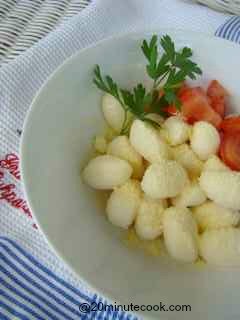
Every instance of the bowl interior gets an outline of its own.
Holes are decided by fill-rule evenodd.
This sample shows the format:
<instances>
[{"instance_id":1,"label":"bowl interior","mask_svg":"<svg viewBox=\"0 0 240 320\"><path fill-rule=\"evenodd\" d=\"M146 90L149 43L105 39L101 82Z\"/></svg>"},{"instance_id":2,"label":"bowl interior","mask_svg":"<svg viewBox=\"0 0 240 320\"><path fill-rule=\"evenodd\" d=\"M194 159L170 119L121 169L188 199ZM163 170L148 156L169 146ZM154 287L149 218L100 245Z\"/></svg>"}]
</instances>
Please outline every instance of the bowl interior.
<instances>
[{"instance_id":1,"label":"bowl interior","mask_svg":"<svg viewBox=\"0 0 240 320\"><path fill-rule=\"evenodd\" d=\"M118 229L110 225L105 218L103 205L94 192L83 184L80 177L81 169L89 156L90 144L95 134L100 133L103 127L103 121L100 109L100 93L92 84L93 68L96 63L100 64L105 73L109 74L126 88L138 82L149 84L144 71L145 62L140 49L140 41L153 33L141 33L104 41L93 47L80 52L71 58L47 81L34 101L26 121L21 148L21 167L25 190L29 204L43 232L54 249L79 275L85 281L112 300L123 303L144 304L184 304L191 305L192 312L148 312L145 316L160 319L235 319L239 317L238 296L240 285L239 269L217 270L212 268L180 265L166 259L147 257L144 254L127 249L119 239L121 236ZM224 84L232 96L231 101L232 111L237 110L240 100L239 86L240 80L240 50L237 46L226 41L186 32L168 31L156 32L160 35L168 32L174 39L179 47L186 45L194 49L194 59L202 66L203 76L199 81L205 83L210 79L216 78Z\"/></svg>"}]
</instances>

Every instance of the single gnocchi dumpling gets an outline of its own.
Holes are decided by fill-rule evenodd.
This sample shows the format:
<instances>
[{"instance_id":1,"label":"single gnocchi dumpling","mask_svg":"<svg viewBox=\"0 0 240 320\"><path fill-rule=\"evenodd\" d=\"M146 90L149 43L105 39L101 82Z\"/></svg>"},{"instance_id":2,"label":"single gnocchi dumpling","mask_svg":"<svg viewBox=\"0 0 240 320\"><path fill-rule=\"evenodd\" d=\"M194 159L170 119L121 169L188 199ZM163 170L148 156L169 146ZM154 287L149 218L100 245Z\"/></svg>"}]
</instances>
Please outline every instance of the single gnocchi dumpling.
<instances>
[{"instance_id":1,"label":"single gnocchi dumpling","mask_svg":"<svg viewBox=\"0 0 240 320\"><path fill-rule=\"evenodd\" d=\"M199 177L201 173L203 167L203 163L196 155L187 144L185 144L172 148L172 150L173 158L181 164L187 171L191 178L192 177Z\"/></svg>"},{"instance_id":2,"label":"single gnocchi dumpling","mask_svg":"<svg viewBox=\"0 0 240 320\"><path fill-rule=\"evenodd\" d=\"M159 131L151 126L151 125L140 120L134 120L130 130L130 142L137 152L141 155L148 161L152 163L160 161L162 159L168 159L170 155L169 147L166 143L160 136Z\"/></svg>"},{"instance_id":3,"label":"single gnocchi dumpling","mask_svg":"<svg viewBox=\"0 0 240 320\"><path fill-rule=\"evenodd\" d=\"M163 199L177 196L181 192L188 182L187 174L184 168L180 164L175 161L171 160L162 160L162 161L150 165L145 171L141 185L144 192L150 197L154 199Z\"/></svg>"},{"instance_id":4,"label":"single gnocchi dumpling","mask_svg":"<svg viewBox=\"0 0 240 320\"><path fill-rule=\"evenodd\" d=\"M193 215L197 222L198 226L198 227L201 232L207 229L215 229L224 227L228 227L235 226L239 223L240 219L240 214L239 212L224 208L209 200L210 201L207 201L203 204L192 209Z\"/></svg>"},{"instance_id":5,"label":"single gnocchi dumpling","mask_svg":"<svg viewBox=\"0 0 240 320\"><path fill-rule=\"evenodd\" d=\"M107 93L103 95L102 100L102 109L104 117L108 125L112 128L117 132L120 132L122 128L124 122L125 116L125 112L119 101L114 97Z\"/></svg>"},{"instance_id":6,"label":"single gnocchi dumpling","mask_svg":"<svg viewBox=\"0 0 240 320\"><path fill-rule=\"evenodd\" d=\"M140 183L136 180L130 180L120 187L115 189L111 194L107 202L106 213L107 211L107 216L110 222L114 225L122 228L127 229L132 225L136 217L139 206L140 205L142 192L140 187Z\"/></svg>"},{"instance_id":7,"label":"single gnocchi dumpling","mask_svg":"<svg viewBox=\"0 0 240 320\"><path fill-rule=\"evenodd\" d=\"M199 242L200 254L203 259L209 264L222 267L223 266L240 266L240 230L236 228L222 228L218 229L206 230L199 238Z\"/></svg>"},{"instance_id":8,"label":"single gnocchi dumpling","mask_svg":"<svg viewBox=\"0 0 240 320\"><path fill-rule=\"evenodd\" d=\"M167 132L168 140L171 145L174 146L185 143L189 138L190 128L190 127L185 121L184 122L180 116L174 116L170 117L165 121L163 126L164 128Z\"/></svg>"},{"instance_id":9,"label":"single gnocchi dumpling","mask_svg":"<svg viewBox=\"0 0 240 320\"><path fill-rule=\"evenodd\" d=\"M166 209L164 213L163 219L164 239L167 250L170 256L177 260L184 262L192 262L196 261L198 257L197 232L197 225L194 219L190 210L186 208L180 207L171 207Z\"/></svg>"},{"instance_id":10,"label":"single gnocchi dumpling","mask_svg":"<svg viewBox=\"0 0 240 320\"><path fill-rule=\"evenodd\" d=\"M194 124L191 137L190 140L191 147L192 149L201 160L207 160L211 155L216 154L219 148L220 142L220 137L218 132L216 128L211 124L207 122L203 121L199 121Z\"/></svg>"},{"instance_id":11,"label":"single gnocchi dumpling","mask_svg":"<svg viewBox=\"0 0 240 320\"><path fill-rule=\"evenodd\" d=\"M172 199L172 202L174 206L187 207L191 207L198 206L206 201L206 196L204 192L197 181L193 181L183 189L181 193L176 197Z\"/></svg>"},{"instance_id":12,"label":"single gnocchi dumpling","mask_svg":"<svg viewBox=\"0 0 240 320\"><path fill-rule=\"evenodd\" d=\"M133 169L133 173L132 177L138 179L139 179L143 176L144 168L143 164L143 160L141 156L133 147L130 143L128 137L126 136L118 136L109 144L107 150L107 154L109 154L118 157L127 161L130 163Z\"/></svg>"},{"instance_id":13,"label":"single gnocchi dumpling","mask_svg":"<svg viewBox=\"0 0 240 320\"><path fill-rule=\"evenodd\" d=\"M240 210L240 173L228 170L207 170L202 172L199 182L201 187L204 191L209 199L226 208L234 210Z\"/></svg>"},{"instance_id":14,"label":"single gnocchi dumpling","mask_svg":"<svg viewBox=\"0 0 240 320\"><path fill-rule=\"evenodd\" d=\"M230 170L229 167L228 167L222 162L218 156L214 155L213 155L204 163L203 170Z\"/></svg>"},{"instance_id":15,"label":"single gnocchi dumpling","mask_svg":"<svg viewBox=\"0 0 240 320\"><path fill-rule=\"evenodd\" d=\"M129 163L125 160L109 155L101 155L89 161L88 165L84 169L82 175L83 179L87 184L93 188L97 189L104 190L112 189L125 183L129 179L132 174L133 169Z\"/></svg>"},{"instance_id":16,"label":"single gnocchi dumpling","mask_svg":"<svg viewBox=\"0 0 240 320\"><path fill-rule=\"evenodd\" d=\"M163 226L162 222L163 218L164 206L165 206L162 200L154 200L150 198L145 196L141 201L140 207L139 207L135 223L135 228L136 232L139 237L140 238L144 240L153 240L160 236L162 234L163 230Z\"/></svg>"}]
</instances>

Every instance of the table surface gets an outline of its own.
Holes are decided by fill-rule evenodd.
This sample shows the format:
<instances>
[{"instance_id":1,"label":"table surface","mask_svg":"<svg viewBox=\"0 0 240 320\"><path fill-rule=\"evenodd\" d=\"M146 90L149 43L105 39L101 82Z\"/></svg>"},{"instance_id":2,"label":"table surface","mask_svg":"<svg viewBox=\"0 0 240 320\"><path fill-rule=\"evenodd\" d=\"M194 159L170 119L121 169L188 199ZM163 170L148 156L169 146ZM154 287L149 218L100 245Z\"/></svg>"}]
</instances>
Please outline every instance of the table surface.
<instances>
[{"instance_id":1,"label":"table surface","mask_svg":"<svg viewBox=\"0 0 240 320\"><path fill-rule=\"evenodd\" d=\"M81 11L83 9L89 4L91 0L14 0L0 0L0 67L4 64L12 60L17 56L23 53L27 49L33 45L57 27L57 26Z\"/></svg>"}]
</instances>

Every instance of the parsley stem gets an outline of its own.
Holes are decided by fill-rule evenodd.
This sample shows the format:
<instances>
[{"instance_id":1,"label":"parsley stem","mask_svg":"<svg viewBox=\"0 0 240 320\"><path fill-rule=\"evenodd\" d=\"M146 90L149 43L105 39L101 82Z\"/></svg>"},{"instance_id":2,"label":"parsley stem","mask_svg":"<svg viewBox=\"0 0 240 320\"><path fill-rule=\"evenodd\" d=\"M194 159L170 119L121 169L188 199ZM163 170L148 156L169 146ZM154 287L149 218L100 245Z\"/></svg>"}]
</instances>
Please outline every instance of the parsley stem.
<instances>
[{"instance_id":1,"label":"parsley stem","mask_svg":"<svg viewBox=\"0 0 240 320\"><path fill-rule=\"evenodd\" d=\"M159 86L161 82L165 79L169 72L170 71L166 71L161 78L157 81L155 81L155 89Z\"/></svg>"}]
</instances>

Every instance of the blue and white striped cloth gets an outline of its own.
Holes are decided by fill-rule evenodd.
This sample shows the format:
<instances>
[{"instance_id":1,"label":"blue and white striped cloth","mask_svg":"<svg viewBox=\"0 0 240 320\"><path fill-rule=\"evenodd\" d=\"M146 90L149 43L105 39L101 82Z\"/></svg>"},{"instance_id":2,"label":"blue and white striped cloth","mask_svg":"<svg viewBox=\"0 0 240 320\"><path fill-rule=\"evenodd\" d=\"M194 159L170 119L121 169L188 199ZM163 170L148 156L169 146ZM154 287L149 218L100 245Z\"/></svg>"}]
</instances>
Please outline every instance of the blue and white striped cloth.
<instances>
[{"instance_id":1,"label":"blue and white striped cloth","mask_svg":"<svg viewBox=\"0 0 240 320\"><path fill-rule=\"evenodd\" d=\"M134 320L134 317L123 312L115 312L110 309L106 311L90 311L85 314L79 311L82 304L92 305L94 303L101 303L106 304L107 302L95 294L91 297L85 294L59 277L11 239L4 237L0 237L0 320L11 320L15 319L28 320L32 319L43 320L86 320L91 319L102 320L107 319Z\"/></svg>"},{"instance_id":2,"label":"blue and white striped cloth","mask_svg":"<svg viewBox=\"0 0 240 320\"><path fill-rule=\"evenodd\" d=\"M226 21L227 16L211 11L204 7L199 7L197 15L193 13L196 7L177 0L153 0L149 1L141 0L129 0L116 2L116 8L112 6L111 0L95 0L96 6L83 13L54 36L49 36L44 43L37 46L8 66L2 68L0 86L0 126L1 132L0 151L3 155L10 151L17 153L19 143L16 134L17 129L21 127L26 112L35 93L49 74L66 58L81 48L113 33L131 31L139 27L138 22L144 20L145 26L149 26L150 20L153 24L182 28L188 24L194 26L194 31L208 31L211 35L220 23L226 22L216 30L216 35L233 41L240 42L240 17L231 17ZM108 320L112 319L125 320L136 320L135 316L121 312L103 311L82 313L79 308L82 303L89 304L96 302L107 303L104 299L82 287L76 282L67 280L65 271L61 272L60 267L54 268L52 266L56 260L36 231L32 231L28 221L5 203L0 209L0 320L75 320L79 319L90 320ZM153 11L157 13L153 20L152 3L160 7ZM95 21L98 26L89 30L91 19ZM173 12L179 14L177 23ZM103 1L107 7L99 6ZM203 23L203 18L210 23ZM126 12L126 3L129 4ZM131 8L134 12L130 14ZM151 19L148 18L151 12Z\"/></svg>"},{"instance_id":3,"label":"blue and white striped cloth","mask_svg":"<svg viewBox=\"0 0 240 320\"><path fill-rule=\"evenodd\" d=\"M226 23L218 28L215 34L217 36L230 40L235 42L240 43L240 17L238 16L233 16L233 17L229 19Z\"/></svg>"}]
</instances>

